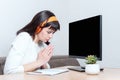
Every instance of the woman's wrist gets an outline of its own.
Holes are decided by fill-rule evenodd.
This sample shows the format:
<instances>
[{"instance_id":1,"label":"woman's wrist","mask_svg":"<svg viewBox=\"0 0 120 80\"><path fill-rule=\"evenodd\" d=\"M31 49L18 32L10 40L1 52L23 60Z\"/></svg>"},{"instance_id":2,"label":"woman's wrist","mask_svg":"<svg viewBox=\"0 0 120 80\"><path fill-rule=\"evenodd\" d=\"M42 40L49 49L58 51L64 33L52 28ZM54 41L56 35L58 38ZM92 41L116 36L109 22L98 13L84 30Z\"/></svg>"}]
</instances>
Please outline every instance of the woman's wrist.
<instances>
[{"instance_id":1,"label":"woman's wrist","mask_svg":"<svg viewBox=\"0 0 120 80\"><path fill-rule=\"evenodd\" d=\"M36 63L35 61L37 68L39 68L44 64L42 63L38 60L36 60Z\"/></svg>"}]
</instances>

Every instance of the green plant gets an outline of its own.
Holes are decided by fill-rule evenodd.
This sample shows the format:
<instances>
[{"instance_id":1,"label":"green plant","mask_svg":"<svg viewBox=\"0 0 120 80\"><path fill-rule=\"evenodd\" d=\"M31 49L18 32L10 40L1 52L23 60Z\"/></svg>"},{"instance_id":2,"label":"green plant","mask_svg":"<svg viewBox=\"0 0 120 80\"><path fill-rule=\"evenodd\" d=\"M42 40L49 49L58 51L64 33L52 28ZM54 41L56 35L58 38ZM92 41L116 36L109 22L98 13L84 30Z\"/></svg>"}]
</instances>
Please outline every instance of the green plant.
<instances>
[{"instance_id":1,"label":"green plant","mask_svg":"<svg viewBox=\"0 0 120 80\"><path fill-rule=\"evenodd\" d=\"M97 57L94 55L89 55L85 58L86 60L86 64L95 64L97 61Z\"/></svg>"}]
</instances>

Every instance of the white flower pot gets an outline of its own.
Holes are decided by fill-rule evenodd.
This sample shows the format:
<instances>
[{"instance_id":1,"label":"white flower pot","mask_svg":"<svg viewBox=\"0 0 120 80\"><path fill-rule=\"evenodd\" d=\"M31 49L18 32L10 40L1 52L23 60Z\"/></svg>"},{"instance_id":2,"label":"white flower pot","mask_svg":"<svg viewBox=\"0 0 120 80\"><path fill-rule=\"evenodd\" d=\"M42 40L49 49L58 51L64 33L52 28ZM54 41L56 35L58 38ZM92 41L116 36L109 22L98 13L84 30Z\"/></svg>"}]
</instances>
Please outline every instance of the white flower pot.
<instances>
[{"instance_id":1,"label":"white flower pot","mask_svg":"<svg viewBox=\"0 0 120 80\"><path fill-rule=\"evenodd\" d=\"M100 72L100 68L99 64L86 64L85 68L85 72L88 74L98 74Z\"/></svg>"}]
</instances>

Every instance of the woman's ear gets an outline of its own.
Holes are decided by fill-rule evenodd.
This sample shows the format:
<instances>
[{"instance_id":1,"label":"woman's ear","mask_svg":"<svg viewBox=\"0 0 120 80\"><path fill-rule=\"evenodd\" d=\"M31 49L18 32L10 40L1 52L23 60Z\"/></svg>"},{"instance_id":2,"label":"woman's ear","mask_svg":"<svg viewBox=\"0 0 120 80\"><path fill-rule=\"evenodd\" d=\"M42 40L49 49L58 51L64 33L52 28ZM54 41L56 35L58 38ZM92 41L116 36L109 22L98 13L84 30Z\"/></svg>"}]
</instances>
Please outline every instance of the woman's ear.
<instances>
[{"instance_id":1,"label":"woman's ear","mask_svg":"<svg viewBox=\"0 0 120 80\"><path fill-rule=\"evenodd\" d=\"M42 30L41 27L38 26L35 32L37 34Z\"/></svg>"}]
</instances>

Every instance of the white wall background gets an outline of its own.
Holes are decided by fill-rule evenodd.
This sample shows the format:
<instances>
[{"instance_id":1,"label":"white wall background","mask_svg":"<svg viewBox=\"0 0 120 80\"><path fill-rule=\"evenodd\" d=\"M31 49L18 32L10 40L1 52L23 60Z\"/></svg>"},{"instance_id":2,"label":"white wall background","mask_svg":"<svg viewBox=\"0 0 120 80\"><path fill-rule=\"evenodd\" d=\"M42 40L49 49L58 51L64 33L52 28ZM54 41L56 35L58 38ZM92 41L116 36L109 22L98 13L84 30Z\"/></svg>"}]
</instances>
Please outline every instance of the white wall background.
<instances>
[{"instance_id":1,"label":"white wall background","mask_svg":"<svg viewBox=\"0 0 120 80\"><path fill-rule=\"evenodd\" d=\"M58 54L64 55L66 54L68 49L67 48L68 38L66 37L68 33L67 32L68 25L67 24L67 13L66 15L67 9L66 11L67 7L66 5L66 9L64 8L65 6L64 2L67 3L67 0L66 2L63 0L58 1L54 0L52 0L52 2L49 0L43 0L45 1L37 0L18 0L20 1L14 0L9 0L11 1L5 0L0 0L0 56L7 56L11 42L12 42L16 35L15 35L18 30L23 27L27 24L28 24L29 20L30 22L31 20L36 13L42 10L48 9L49 10L50 10L55 13L55 14L59 20L61 25L61 30L56 33L51 41L54 45L55 47L55 52L56 56Z\"/></svg>"},{"instance_id":2,"label":"white wall background","mask_svg":"<svg viewBox=\"0 0 120 80\"><path fill-rule=\"evenodd\" d=\"M103 52L102 50L103 56L103 60L99 62L102 65L100 66L107 67L119 67L120 69L120 63L119 65L120 57L120 21L119 23L120 19L120 11L119 9L120 5L120 1L118 0L90 0L91 1L87 0L77 0L75 1L71 0L71 2L69 4L69 21L76 20L77 20L91 16L99 14L103 15L103 19L102 23L103 21L102 28L102 46ZM84 61L84 60L79 60L82 66L83 65ZM73 5L75 6L72 6Z\"/></svg>"},{"instance_id":3,"label":"white wall background","mask_svg":"<svg viewBox=\"0 0 120 80\"><path fill-rule=\"evenodd\" d=\"M92 16L100 14L103 15L102 34L102 46L103 60L99 62L102 65L100 66L109 67L113 67L120 68L120 63L119 65L120 57L120 30L120 21L119 23L120 17L120 11L119 9L120 5L120 1L118 0L51 0L53 1L47 0L42 0L44 1L38 0L9 0L0 0L0 56L7 56L9 50L10 44L13 40L15 37L15 35L16 31L26 25L33 17L36 13L42 10L47 9L48 9L55 13L59 20L61 25L61 30L56 33L51 41L52 43L55 47L54 55L68 55L68 23L74 21L86 18ZM79 60L80 64L83 65L84 65L84 60L80 59Z\"/></svg>"}]
</instances>

